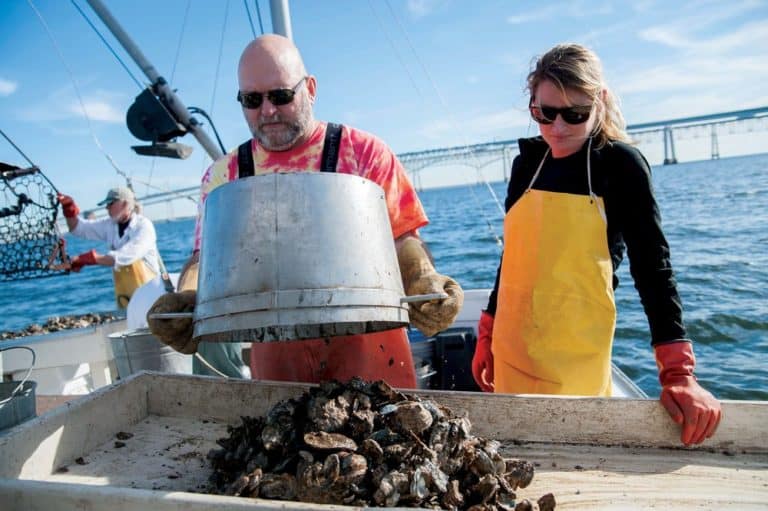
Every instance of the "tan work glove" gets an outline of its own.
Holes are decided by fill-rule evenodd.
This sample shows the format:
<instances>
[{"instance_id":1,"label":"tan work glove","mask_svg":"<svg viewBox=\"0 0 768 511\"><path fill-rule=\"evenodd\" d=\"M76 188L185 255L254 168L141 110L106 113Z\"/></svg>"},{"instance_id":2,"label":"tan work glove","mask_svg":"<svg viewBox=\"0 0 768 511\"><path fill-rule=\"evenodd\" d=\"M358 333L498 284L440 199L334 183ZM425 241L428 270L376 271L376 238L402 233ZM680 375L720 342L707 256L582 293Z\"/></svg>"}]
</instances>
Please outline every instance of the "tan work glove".
<instances>
[{"instance_id":1,"label":"tan work glove","mask_svg":"<svg viewBox=\"0 0 768 511\"><path fill-rule=\"evenodd\" d=\"M197 352L198 342L193 339L193 330L194 324L192 318L164 319L153 319L151 315L157 313L180 312L194 312L196 300L196 290L189 290L176 293L166 293L157 299L147 313L147 322L152 333L164 343L180 353L191 354Z\"/></svg>"},{"instance_id":2,"label":"tan work glove","mask_svg":"<svg viewBox=\"0 0 768 511\"><path fill-rule=\"evenodd\" d=\"M193 354L197 352L198 342L193 339L193 332L194 324L192 318L166 319L152 319L151 315L156 313L179 312L193 312L196 304L196 293L198 270L198 263L193 263L183 274L179 283L179 292L167 293L159 297L150 308L147 314L147 322L152 333L164 343L180 353L187 354Z\"/></svg>"},{"instance_id":3,"label":"tan work glove","mask_svg":"<svg viewBox=\"0 0 768 511\"><path fill-rule=\"evenodd\" d=\"M397 253L404 289L407 296L423 294L440 293L447 293L449 298L409 304L409 315L411 324L417 328L426 336L431 336L447 328L453 323L463 304L463 291L457 282L449 277L437 273L423 244L418 238L409 237L399 244Z\"/></svg>"}]
</instances>

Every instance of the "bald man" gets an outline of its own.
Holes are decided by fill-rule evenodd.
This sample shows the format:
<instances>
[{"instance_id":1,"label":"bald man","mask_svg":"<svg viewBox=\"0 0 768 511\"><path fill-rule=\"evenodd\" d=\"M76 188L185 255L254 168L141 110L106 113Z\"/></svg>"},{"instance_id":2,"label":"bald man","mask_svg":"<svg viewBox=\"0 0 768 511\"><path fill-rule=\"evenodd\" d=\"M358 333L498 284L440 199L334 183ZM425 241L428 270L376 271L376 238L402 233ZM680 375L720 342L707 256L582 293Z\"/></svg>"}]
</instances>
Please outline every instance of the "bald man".
<instances>
[{"instance_id":1,"label":"bald man","mask_svg":"<svg viewBox=\"0 0 768 511\"><path fill-rule=\"evenodd\" d=\"M307 73L299 51L289 39L276 35L264 35L251 42L242 53L238 69L239 91L237 96L253 138L214 163L202 178L201 207L211 191L220 185L245 176L292 171L332 171L355 175L372 180L383 188L405 291L409 295L445 292L449 297L439 302L427 302L410 306L411 323L429 337L451 325L463 304L463 292L455 280L437 273L417 230L428 223L424 210L401 164L391 150L377 137L356 129L315 120L313 114L313 105L317 96L317 79ZM384 379L396 387L414 388L416 384L415 370L405 329L397 329L378 333L288 342L253 343L251 350L250 368L253 379L308 382L315 383L330 379L347 380L355 376L370 380ZM170 312L191 309L194 305L199 251L205 236L198 216L193 254L182 276L187 292L162 296L149 312ZM198 348L198 341L192 340L192 320L149 320L150 327L164 342L184 353L194 353ZM324 157L324 153L338 155L338 159Z\"/></svg>"}]
</instances>

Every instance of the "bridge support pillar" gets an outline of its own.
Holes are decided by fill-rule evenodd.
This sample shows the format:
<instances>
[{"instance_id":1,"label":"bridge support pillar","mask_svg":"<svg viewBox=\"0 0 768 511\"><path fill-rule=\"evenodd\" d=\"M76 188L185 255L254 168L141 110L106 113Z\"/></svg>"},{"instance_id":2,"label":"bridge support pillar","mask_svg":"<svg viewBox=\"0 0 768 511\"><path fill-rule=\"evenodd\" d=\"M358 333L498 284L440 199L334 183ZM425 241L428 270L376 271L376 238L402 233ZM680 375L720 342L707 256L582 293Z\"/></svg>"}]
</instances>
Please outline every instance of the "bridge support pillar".
<instances>
[{"instance_id":1,"label":"bridge support pillar","mask_svg":"<svg viewBox=\"0 0 768 511\"><path fill-rule=\"evenodd\" d=\"M674 145L674 141L672 128L668 126L664 127L664 165L677 163L676 155Z\"/></svg>"},{"instance_id":2,"label":"bridge support pillar","mask_svg":"<svg viewBox=\"0 0 768 511\"><path fill-rule=\"evenodd\" d=\"M720 159L719 151L719 147L716 129L716 125L713 124L711 127L711 159Z\"/></svg>"}]
</instances>

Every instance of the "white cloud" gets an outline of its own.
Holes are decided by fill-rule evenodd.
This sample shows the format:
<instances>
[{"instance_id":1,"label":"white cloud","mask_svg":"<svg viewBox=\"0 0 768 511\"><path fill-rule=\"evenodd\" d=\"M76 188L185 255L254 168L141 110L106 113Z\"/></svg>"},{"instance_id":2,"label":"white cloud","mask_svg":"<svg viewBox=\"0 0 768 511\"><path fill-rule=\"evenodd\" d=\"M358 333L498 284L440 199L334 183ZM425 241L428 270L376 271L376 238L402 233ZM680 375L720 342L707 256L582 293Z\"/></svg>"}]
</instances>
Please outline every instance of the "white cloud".
<instances>
[{"instance_id":1,"label":"white cloud","mask_svg":"<svg viewBox=\"0 0 768 511\"><path fill-rule=\"evenodd\" d=\"M768 31L768 19L755 22L748 23L731 32L721 35L705 38L697 38L688 34L685 26L656 26L643 30L638 34L641 38L651 42L658 43L671 48L684 50L701 54L720 54L741 48L750 49L756 47L765 46L766 38Z\"/></svg>"},{"instance_id":2,"label":"white cloud","mask_svg":"<svg viewBox=\"0 0 768 511\"><path fill-rule=\"evenodd\" d=\"M14 93L18 89L18 84L14 82L0 78L0 96L8 96Z\"/></svg>"},{"instance_id":3,"label":"white cloud","mask_svg":"<svg viewBox=\"0 0 768 511\"><path fill-rule=\"evenodd\" d=\"M726 56L699 57L686 59L676 62L638 70L633 73L624 75L620 81L613 85L621 95L652 92L656 93L682 90L687 92L720 86L728 90L732 90L735 76L751 76L754 83L764 83L768 78L768 72L762 59L756 56L745 55L737 58Z\"/></svg>"},{"instance_id":4,"label":"white cloud","mask_svg":"<svg viewBox=\"0 0 768 511\"><path fill-rule=\"evenodd\" d=\"M84 99L82 105L77 101L70 104L69 111L74 114L80 116L85 116L83 110L85 108L85 113L91 121L98 121L112 123L117 123L124 122L125 118L125 113L116 107L100 99Z\"/></svg>"},{"instance_id":5,"label":"white cloud","mask_svg":"<svg viewBox=\"0 0 768 511\"><path fill-rule=\"evenodd\" d=\"M515 25L544 20L549 21L559 17L578 18L601 16L610 14L614 12L613 6L610 2L606 2L599 4L593 1L584 0L586 1L576 2L571 1L555 4L550 4L545 7L533 10L531 9L524 9L524 13L511 15L506 18L507 23Z\"/></svg>"},{"instance_id":6,"label":"white cloud","mask_svg":"<svg viewBox=\"0 0 768 511\"><path fill-rule=\"evenodd\" d=\"M671 21L639 30L638 34L641 39L673 48L703 52L705 51L721 53L739 47L751 47L756 44L765 46L768 21L762 16L753 17L756 21L743 23L722 35L718 34L719 29L728 25L727 20L750 14L754 10L761 7L761 3L748 0L740 3L712 4L705 9L695 4L684 7L683 11L691 14L679 14L670 18Z\"/></svg>"},{"instance_id":7,"label":"white cloud","mask_svg":"<svg viewBox=\"0 0 768 511\"><path fill-rule=\"evenodd\" d=\"M407 8L410 14L415 17L418 18L426 16L432 12L437 2L434 0L408 0L407 4Z\"/></svg>"},{"instance_id":8,"label":"white cloud","mask_svg":"<svg viewBox=\"0 0 768 511\"><path fill-rule=\"evenodd\" d=\"M427 141L436 141L450 145L472 144L491 139L501 139L514 138L520 129L529 125L529 118L528 113L517 108L511 108L506 110L466 117L461 119L443 118L432 121L423 125L419 130L420 135Z\"/></svg>"},{"instance_id":9,"label":"white cloud","mask_svg":"<svg viewBox=\"0 0 768 511\"><path fill-rule=\"evenodd\" d=\"M651 42L657 43L674 48L687 48L692 46L691 41L680 32L678 27L662 26L655 26L640 31L639 35L641 39Z\"/></svg>"},{"instance_id":10,"label":"white cloud","mask_svg":"<svg viewBox=\"0 0 768 511\"><path fill-rule=\"evenodd\" d=\"M97 90L83 97L83 106L73 94L73 90L67 86L62 88L52 91L48 97L42 99L40 103L24 107L20 114L21 119L32 122L45 122L62 121L85 117L84 110L91 122L121 123L125 121L125 113L127 109L125 95L110 92Z\"/></svg>"},{"instance_id":11,"label":"white cloud","mask_svg":"<svg viewBox=\"0 0 768 511\"><path fill-rule=\"evenodd\" d=\"M340 118L342 119L344 123L351 125L355 125L360 123L365 117L360 110L348 110L343 112Z\"/></svg>"},{"instance_id":12,"label":"white cloud","mask_svg":"<svg viewBox=\"0 0 768 511\"><path fill-rule=\"evenodd\" d=\"M522 14L509 15L506 19L507 23L514 25L522 24L550 18L557 13L557 6L553 5L535 10L527 10Z\"/></svg>"},{"instance_id":13,"label":"white cloud","mask_svg":"<svg viewBox=\"0 0 768 511\"><path fill-rule=\"evenodd\" d=\"M650 11L656 7L656 3L655 0L636 0L631 3L631 7L634 12L642 14L646 13Z\"/></svg>"}]
</instances>

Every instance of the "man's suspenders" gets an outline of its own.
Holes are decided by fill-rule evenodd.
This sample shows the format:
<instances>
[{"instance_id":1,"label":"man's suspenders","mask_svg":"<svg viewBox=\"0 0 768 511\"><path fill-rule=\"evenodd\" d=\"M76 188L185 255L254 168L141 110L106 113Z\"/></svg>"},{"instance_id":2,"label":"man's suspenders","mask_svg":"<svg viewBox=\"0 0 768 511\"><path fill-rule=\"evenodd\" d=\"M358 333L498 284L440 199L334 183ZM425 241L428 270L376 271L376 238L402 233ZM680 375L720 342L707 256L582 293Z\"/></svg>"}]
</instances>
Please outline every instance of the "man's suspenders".
<instances>
[{"instance_id":1,"label":"man's suspenders","mask_svg":"<svg viewBox=\"0 0 768 511\"><path fill-rule=\"evenodd\" d=\"M342 126L338 124L328 123L327 125L323 149L321 159L321 172L335 172L338 160ZM253 176L255 172L253 156L251 148L252 139L250 139L238 147L238 178Z\"/></svg>"}]
</instances>

